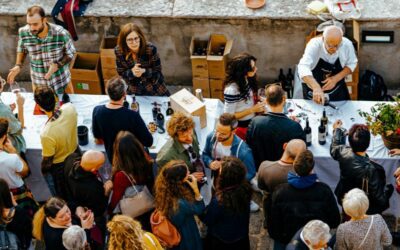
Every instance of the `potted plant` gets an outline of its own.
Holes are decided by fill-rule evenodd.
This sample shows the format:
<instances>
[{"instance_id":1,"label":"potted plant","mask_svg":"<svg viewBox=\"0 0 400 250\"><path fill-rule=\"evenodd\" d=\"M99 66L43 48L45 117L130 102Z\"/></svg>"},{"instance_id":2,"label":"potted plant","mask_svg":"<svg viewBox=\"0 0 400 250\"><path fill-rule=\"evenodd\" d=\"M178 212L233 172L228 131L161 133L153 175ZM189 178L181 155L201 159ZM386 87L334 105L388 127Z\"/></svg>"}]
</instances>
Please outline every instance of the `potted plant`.
<instances>
[{"instance_id":1,"label":"potted plant","mask_svg":"<svg viewBox=\"0 0 400 250\"><path fill-rule=\"evenodd\" d=\"M371 107L371 113L358 110L360 116L365 118L367 125L371 131L374 136L380 134L385 146L389 149L400 148L400 98L395 98L395 102L387 103L378 103Z\"/></svg>"}]
</instances>

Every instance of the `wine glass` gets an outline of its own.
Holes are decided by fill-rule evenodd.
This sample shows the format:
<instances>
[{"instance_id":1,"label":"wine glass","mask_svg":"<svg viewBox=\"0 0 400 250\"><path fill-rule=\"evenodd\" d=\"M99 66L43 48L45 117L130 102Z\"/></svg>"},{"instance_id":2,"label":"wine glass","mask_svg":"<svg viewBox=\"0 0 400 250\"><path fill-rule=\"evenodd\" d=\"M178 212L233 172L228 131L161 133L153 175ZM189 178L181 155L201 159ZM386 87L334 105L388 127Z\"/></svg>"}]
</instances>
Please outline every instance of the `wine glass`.
<instances>
[{"instance_id":1,"label":"wine glass","mask_svg":"<svg viewBox=\"0 0 400 250\"><path fill-rule=\"evenodd\" d=\"M10 92L15 93L13 94L21 93L25 93L26 91L26 89L25 88L21 88L19 84L16 81L12 84L10 84Z\"/></svg>"},{"instance_id":2,"label":"wine glass","mask_svg":"<svg viewBox=\"0 0 400 250\"><path fill-rule=\"evenodd\" d=\"M259 99L261 102L265 102L266 101L265 88L259 88L257 92L257 94L259 98Z\"/></svg>"}]
</instances>

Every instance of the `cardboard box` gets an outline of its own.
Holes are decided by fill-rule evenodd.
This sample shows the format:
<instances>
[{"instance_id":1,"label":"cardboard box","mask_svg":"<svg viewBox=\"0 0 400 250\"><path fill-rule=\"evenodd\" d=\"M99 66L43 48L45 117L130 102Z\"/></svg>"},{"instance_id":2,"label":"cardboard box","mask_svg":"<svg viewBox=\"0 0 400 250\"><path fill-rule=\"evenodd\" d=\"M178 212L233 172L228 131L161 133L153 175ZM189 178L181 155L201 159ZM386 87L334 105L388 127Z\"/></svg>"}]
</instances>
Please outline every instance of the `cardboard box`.
<instances>
[{"instance_id":1,"label":"cardboard box","mask_svg":"<svg viewBox=\"0 0 400 250\"><path fill-rule=\"evenodd\" d=\"M104 79L109 79L118 74L116 70L116 58L114 50L117 44L117 37L104 37L102 40L100 47L100 54L101 64L102 74Z\"/></svg>"},{"instance_id":2,"label":"cardboard box","mask_svg":"<svg viewBox=\"0 0 400 250\"><path fill-rule=\"evenodd\" d=\"M191 61L192 65L192 74L193 78L208 78L208 72L207 55L208 43L208 39L204 39L196 38L192 37L191 43L189 48Z\"/></svg>"},{"instance_id":3,"label":"cardboard box","mask_svg":"<svg viewBox=\"0 0 400 250\"><path fill-rule=\"evenodd\" d=\"M198 89L202 89L202 94L204 98L210 98L210 83L208 78L193 78L193 92L195 95L195 90Z\"/></svg>"},{"instance_id":4,"label":"cardboard box","mask_svg":"<svg viewBox=\"0 0 400 250\"><path fill-rule=\"evenodd\" d=\"M172 109L176 112L181 112L188 115L196 116L200 117L200 127L202 128L206 127L207 123L206 108L204 103L194 96L191 92L184 88L184 89L181 90L170 96L170 100Z\"/></svg>"},{"instance_id":5,"label":"cardboard box","mask_svg":"<svg viewBox=\"0 0 400 250\"><path fill-rule=\"evenodd\" d=\"M117 46L117 37L103 37L100 47L100 56L103 57L108 57L115 58L114 48Z\"/></svg>"},{"instance_id":6,"label":"cardboard box","mask_svg":"<svg viewBox=\"0 0 400 250\"><path fill-rule=\"evenodd\" d=\"M221 100L222 102L224 99L224 80L220 79L210 79L210 88L211 98L217 98Z\"/></svg>"},{"instance_id":7,"label":"cardboard box","mask_svg":"<svg viewBox=\"0 0 400 250\"><path fill-rule=\"evenodd\" d=\"M77 52L70 65L70 69L74 93L81 94L102 94L102 88L100 79L99 64L99 54L95 53L87 53Z\"/></svg>"},{"instance_id":8,"label":"cardboard box","mask_svg":"<svg viewBox=\"0 0 400 250\"><path fill-rule=\"evenodd\" d=\"M118 76L118 73L116 69L114 68L102 68L102 71L103 79L110 79L114 77L114 76Z\"/></svg>"},{"instance_id":9,"label":"cardboard box","mask_svg":"<svg viewBox=\"0 0 400 250\"><path fill-rule=\"evenodd\" d=\"M209 78L218 79L225 79L227 60L232 48L233 40L228 40L224 35L216 34L211 34L210 39L208 50L207 60L208 66Z\"/></svg>"}]
</instances>

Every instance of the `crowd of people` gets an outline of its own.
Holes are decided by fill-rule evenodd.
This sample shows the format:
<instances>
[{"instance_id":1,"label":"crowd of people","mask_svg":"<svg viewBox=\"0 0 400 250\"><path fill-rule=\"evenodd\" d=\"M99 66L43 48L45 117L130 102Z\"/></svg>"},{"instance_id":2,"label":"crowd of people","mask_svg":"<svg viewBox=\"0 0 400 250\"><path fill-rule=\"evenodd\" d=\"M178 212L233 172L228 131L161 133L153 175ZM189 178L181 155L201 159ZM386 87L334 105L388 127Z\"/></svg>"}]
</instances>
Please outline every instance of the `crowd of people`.
<instances>
[{"instance_id":1,"label":"crowd of people","mask_svg":"<svg viewBox=\"0 0 400 250\"><path fill-rule=\"evenodd\" d=\"M392 236L381 214L388 208L395 187L400 194L400 167L394 174L397 186L391 185L384 168L370 159L366 153L371 137L368 126L354 123L346 134L340 120L335 121L330 149L331 157L339 163L340 179L334 191L319 179L314 170L314 153L307 149L305 132L297 120L284 114L286 99L285 91L280 84L265 85L265 101L258 94L256 58L246 52L234 57L228 64L224 95L224 113L220 115L213 131L207 136L204 147L200 145L195 129L195 122L191 116L176 111L165 126L169 137L154 159L147 150L153 143L153 137L140 113L122 105L128 94L168 96L157 48L146 40L143 32L137 25L130 23L122 27L115 50L118 75L107 82L108 103L94 107L92 115L92 131L96 143L104 146L104 152L89 150L82 152L77 141L77 108L67 100L70 79L69 64L75 52L69 33L59 26L47 22L43 8L34 6L27 10L27 25L20 28L16 64L10 71L6 82L13 84L26 57L30 58L31 76L35 103L48 119L40 133L42 152L41 170L52 196L40 205L24 182L30 171L26 156L26 144L22 134L24 127L24 97L16 92L16 104L7 105L0 101L0 226L7 241L0 240L0 248L27 249L42 242L47 250L67 249L156 250L165 248L187 250L216 249L243 250L250 249L249 226L251 213L261 209L252 196L256 193L263 193L264 226L274 241L273 249L379 249L392 244ZM343 79L355 69L357 62L352 45L344 36L341 29L332 26L325 29L323 36L311 39L299 64L299 74L303 82L304 98L323 104L325 95L330 95L331 100L348 100L349 96ZM107 160L112 166L110 178L106 178L100 171L107 166ZM388 152L393 155L400 155L400 148ZM1 78L0 94L6 81ZM18 112L18 119L13 115L16 108ZM348 136L349 145L344 144ZM330 234L336 228L336 234Z\"/></svg>"}]
</instances>

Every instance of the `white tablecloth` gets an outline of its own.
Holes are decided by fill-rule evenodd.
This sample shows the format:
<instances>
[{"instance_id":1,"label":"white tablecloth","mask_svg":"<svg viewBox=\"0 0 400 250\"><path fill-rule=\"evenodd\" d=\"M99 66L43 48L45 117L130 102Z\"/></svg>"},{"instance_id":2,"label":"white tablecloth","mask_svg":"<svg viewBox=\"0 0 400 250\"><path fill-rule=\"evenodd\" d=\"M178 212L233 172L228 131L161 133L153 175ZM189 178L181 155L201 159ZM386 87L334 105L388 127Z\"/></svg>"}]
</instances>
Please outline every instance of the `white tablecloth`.
<instances>
[{"instance_id":1,"label":"white tablecloth","mask_svg":"<svg viewBox=\"0 0 400 250\"><path fill-rule=\"evenodd\" d=\"M289 100L290 105L289 109L294 109L293 114L305 113L309 118L310 126L312 129L312 145L308 148L313 152L315 159L315 171L321 181L326 183L334 190L339 180L340 172L338 162L332 159L330 155L329 149L332 137L333 123L337 118L343 120L343 127L349 130L353 123L365 123L365 119L358 115L358 110L366 111L370 112L370 108L377 102L363 101L349 101L333 102L339 109L335 110L330 107L318 105L309 100ZM380 136L372 136L370 146L367 151L369 157L384 167L386 174L387 182L395 185L395 181L393 174L396 168L400 166L400 156L390 157L387 149L384 145ZM325 145L318 144L318 128L324 107L329 121L328 128L329 134ZM392 196L390 202L390 208L383 213L395 215L400 218L400 195L395 191ZM301 123L304 128L305 125L305 119L301 119ZM303 111L297 104L304 108Z\"/></svg>"},{"instance_id":2,"label":"white tablecloth","mask_svg":"<svg viewBox=\"0 0 400 250\"><path fill-rule=\"evenodd\" d=\"M313 152L316 164L315 171L321 181L327 183L333 191L339 179L339 167L337 162L332 159L329 152L329 148L332 136L332 124L337 119L341 119L345 128L349 129L352 124L357 123L364 123L364 119L358 115L358 109L365 111L370 111L370 107L377 102L359 101L334 102L340 109L337 111L329 107L323 107L312 102L298 99L299 100L287 100L290 105L289 110L293 109L291 114L296 115L302 112L309 117L310 125L312 129L312 138L313 142L309 149ZM47 199L50 195L46 185L40 172L41 152L40 136L39 135L40 131L47 119L45 116L33 116L33 110L34 104L32 94L28 93L22 94L26 97L25 110L26 129L24 131L24 136L27 142L27 152L28 162L32 172L31 176L26 181L38 201L42 201ZM367 152L370 157L384 167L386 172L387 182L395 185L395 180L393 174L395 170L400 164L400 156L390 157L387 150L384 146L380 136L372 137L371 144ZM97 105L107 103L108 96L86 95L70 95L72 102L77 109L79 117L78 120L78 125L82 124L91 127L91 116L93 108ZM214 130L216 120L223 111L223 104L218 99L206 99L205 103L207 110L207 127L201 129L197 124L196 131L199 137L201 149L203 149L207 134ZM147 124L152 120L151 103L155 101L162 104L162 111L165 115L168 97L142 97L138 96L137 99L140 104L140 113ZM324 108L326 109L329 120L329 133L326 145L319 145L317 136L320 117ZM400 195L395 192L392 196L389 209L384 212L390 214L400 217ZM151 153L156 154L167 140L167 134L161 134L155 133L153 147L149 148ZM89 138L89 144L82 147L83 150L92 149L100 150L104 151L104 146L94 144L92 133L90 131ZM2 98L5 103L11 103L15 96L9 93L3 93ZM301 123L304 128L305 120L301 118ZM301 105L302 109L296 105Z\"/></svg>"},{"instance_id":3,"label":"white tablecloth","mask_svg":"<svg viewBox=\"0 0 400 250\"><path fill-rule=\"evenodd\" d=\"M43 115L33 115L33 110L35 105L32 93L22 93L26 100L24 105L25 127L23 134L25 138L27 146L27 157L29 166L31 170L31 174L26 180L27 185L32 191L35 197L39 201L43 201L50 197L50 193L44 180L40 170L41 159L42 159L41 153L40 132L47 120L47 116ZM98 105L107 103L109 99L107 95L70 95L71 101L76 108L78 113L78 125L86 125L89 129L89 144L81 147L82 150L94 149L105 152L104 145L96 145L91 131L92 115L93 108ZM207 126L201 130L198 117L193 117L196 123L195 129L198 136L201 148L204 148L206 137L210 132L214 130L216 120L223 111L223 105L221 101L217 99L205 99L207 114ZM152 119L152 107L151 103L155 101L161 105L161 111L164 115L167 108L168 97L147 97L137 96L136 99L140 105L140 113L147 125ZM160 134L156 132L153 135L153 146L149 148L151 154L157 154L168 138L167 132ZM15 102L15 95L10 93L5 92L0 96L5 104ZM131 98L128 95L128 102L131 102ZM165 117L167 123L170 117Z\"/></svg>"}]
</instances>

